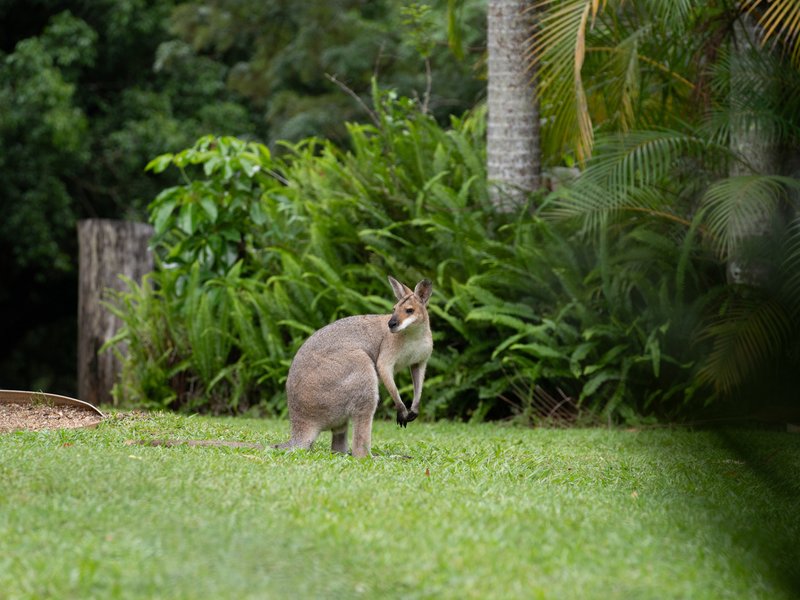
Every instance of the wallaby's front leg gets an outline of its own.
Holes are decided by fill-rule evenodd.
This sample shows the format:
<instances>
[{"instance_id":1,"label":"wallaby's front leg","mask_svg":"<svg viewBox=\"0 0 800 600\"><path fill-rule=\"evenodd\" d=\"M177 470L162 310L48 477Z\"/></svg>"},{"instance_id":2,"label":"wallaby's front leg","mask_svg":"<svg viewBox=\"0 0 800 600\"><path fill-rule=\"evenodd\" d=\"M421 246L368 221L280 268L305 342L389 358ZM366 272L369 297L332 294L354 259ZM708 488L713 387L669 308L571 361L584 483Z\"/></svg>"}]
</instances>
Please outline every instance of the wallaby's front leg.
<instances>
[{"instance_id":1,"label":"wallaby's front leg","mask_svg":"<svg viewBox=\"0 0 800 600\"><path fill-rule=\"evenodd\" d=\"M401 399L400 395L393 378L393 365L378 362L377 369L381 380L391 396L397 411L397 422L401 427L405 427L408 421L408 411Z\"/></svg>"},{"instance_id":2,"label":"wallaby's front leg","mask_svg":"<svg viewBox=\"0 0 800 600\"><path fill-rule=\"evenodd\" d=\"M418 416L422 390L425 376L426 363L424 362L409 366L410 370L414 389L412 404L407 419L409 422L413 420Z\"/></svg>"}]
</instances>

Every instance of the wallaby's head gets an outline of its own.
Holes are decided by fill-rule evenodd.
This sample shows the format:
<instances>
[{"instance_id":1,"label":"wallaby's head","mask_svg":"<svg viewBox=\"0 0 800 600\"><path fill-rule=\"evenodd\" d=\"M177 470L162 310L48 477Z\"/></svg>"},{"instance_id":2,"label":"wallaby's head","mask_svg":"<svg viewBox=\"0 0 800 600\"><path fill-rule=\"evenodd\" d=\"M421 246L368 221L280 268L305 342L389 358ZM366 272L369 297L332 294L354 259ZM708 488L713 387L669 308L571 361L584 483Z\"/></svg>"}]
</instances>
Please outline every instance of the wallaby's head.
<instances>
[{"instance_id":1,"label":"wallaby's head","mask_svg":"<svg viewBox=\"0 0 800 600\"><path fill-rule=\"evenodd\" d=\"M419 282L413 291L389 275L388 279L394 291L397 301L394 307L388 326L391 332L395 333L405 330L410 327L419 326L428 323L427 304L432 292L432 282L426 279Z\"/></svg>"}]
</instances>

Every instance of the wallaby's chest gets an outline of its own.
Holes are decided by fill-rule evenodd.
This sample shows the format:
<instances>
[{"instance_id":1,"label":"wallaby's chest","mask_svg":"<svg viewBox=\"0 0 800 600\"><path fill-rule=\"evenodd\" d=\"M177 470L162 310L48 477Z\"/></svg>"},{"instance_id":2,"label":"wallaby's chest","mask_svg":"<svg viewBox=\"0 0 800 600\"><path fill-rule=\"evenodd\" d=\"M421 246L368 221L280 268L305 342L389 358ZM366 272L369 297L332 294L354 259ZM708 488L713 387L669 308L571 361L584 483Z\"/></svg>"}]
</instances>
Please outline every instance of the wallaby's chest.
<instances>
[{"instance_id":1,"label":"wallaby's chest","mask_svg":"<svg viewBox=\"0 0 800 600\"><path fill-rule=\"evenodd\" d=\"M426 362L430 356L432 351L432 341L429 335L420 335L418 336L410 337L400 340L387 349L390 352L395 371L406 368L412 365ZM381 354L385 351L383 348Z\"/></svg>"}]
</instances>

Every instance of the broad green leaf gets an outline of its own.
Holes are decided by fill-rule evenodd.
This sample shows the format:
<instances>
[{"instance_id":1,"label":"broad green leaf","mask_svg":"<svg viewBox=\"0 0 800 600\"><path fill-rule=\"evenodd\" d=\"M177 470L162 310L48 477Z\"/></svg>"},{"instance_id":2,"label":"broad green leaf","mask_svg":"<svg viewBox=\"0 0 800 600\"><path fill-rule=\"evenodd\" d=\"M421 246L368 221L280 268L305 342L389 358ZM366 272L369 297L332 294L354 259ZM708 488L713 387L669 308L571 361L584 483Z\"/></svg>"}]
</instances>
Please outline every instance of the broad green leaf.
<instances>
[{"instance_id":1,"label":"broad green leaf","mask_svg":"<svg viewBox=\"0 0 800 600\"><path fill-rule=\"evenodd\" d=\"M221 156L215 154L211 156L208 160L204 162L203 167L204 172L207 177L212 176L215 172L219 170L220 166L223 164L224 160Z\"/></svg>"},{"instance_id":2,"label":"broad green leaf","mask_svg":"<svg viewBox=\"0 0 800 600\"><path fill-rule=\"evenodd\" d=\"M247 176L252 178L261 168L254 159L251 159L245 156L240 156L238 160L239 164L246 174Z\"/></svg>"},{"instance_id":3,"label":"broad green leaf","mask_svg":"<svg viewBox=\"0 0 800 600\"><path fill-rule=\"evenodd\" d=\"M200 204L203 209L209 217L210 222L214 223L217 219L218 213L217 205L213 198L206 196L200 197Z\"/></svg>"},{"instance_id":4,"label":"broad green leaf","mask_svg":"<svg viewBox=\"0 0 800 600\"><path fill-rule=\"evenodd\" d=\"M267 223L268 217L267 213L263 210L262 200L255 200L250 206L249 214L254 224L259 226L263 225Z\"/></svg>"},{"instance_id":5,"label":"broad green leaf","mask_svg":"<svg viewBox=\"0 0 800 600\"><path fill-rule=\"evenodd\" d=\"M158 207L152 219L152 221L156 235L161 235L166 231L169 220L178 201L177 195L172 195L174 196L163 201Z\"/></svg>"},{"instance_id":6,"label":"broad green leaf","mask_svg":"<svg viewBox=\"0 0 800 600\"><path fill-rule=\"evenodd\" d=\"M570 356L570 369L573 375L577 378L583 374L583 370L581 363L591 351L595 348L596 344L592 342L586 342L577 346Z\"/></svg>"},{"instance_id":7,"label":"broad green leaf","mask_svg":"<svg viewBox=\"0 0 800 600\"><path fill-rule=\"evenodd\" d=\"M198 220L197 215L197 208L195 203L190 203L182 205L178 215L178 225L181 230L190 235L191 235L195 232Z\"/></svg>"},{"instance_id":8,"label":"broad green leaf","mask_svg":"<svg viewBox=\"0 0 800 600\"><path fill-rule=\"evenodd\" d=\"M168 154L163 154L151 160L145 167L145 171L151 171L155 173L161 173L172 164L173 158L173 153L166 153Z\"/></svg>"}]
</instances>

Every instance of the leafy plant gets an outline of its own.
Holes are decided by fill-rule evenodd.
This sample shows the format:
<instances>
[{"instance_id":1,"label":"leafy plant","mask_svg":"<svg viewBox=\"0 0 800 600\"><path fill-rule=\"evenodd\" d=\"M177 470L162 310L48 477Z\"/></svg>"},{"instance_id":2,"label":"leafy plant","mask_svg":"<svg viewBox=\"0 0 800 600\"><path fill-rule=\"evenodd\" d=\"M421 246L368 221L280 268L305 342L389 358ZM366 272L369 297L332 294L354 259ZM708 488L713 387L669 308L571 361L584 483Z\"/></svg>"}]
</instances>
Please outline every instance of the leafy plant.
<instances>
[{"instance_id":1,"label":"leafy plant","mask_svg":"<svg viewBox=\"0 0 800 600\"><path fill-rule=\"evenodd\" d=\"M452 226L445 239L433 244L436 253L419 252L432 238L428 229L445 223L449 210L465 212L473 190L486 189L467 169L482 169L483 159L474 152L481 133L479 116L455 121L453 130L444 131L430 118L416 112L414 102L376 91L377 125L349 125L353 151L342 151L329 142L311 139L286 147L282 157L276 158L262 146L229 138L204 138L184 152L159 156L148 167L160 172L172 164L180 169L186 184L165 190L150 206L161 267L151 278L152 288L133 289L121 301L129 321L151 310L170 316L157 322L174 353L168 360L152 355L150 344L130 344L129 376L140 365L161 366L163 381L170 381L173 393L158 392L165 405L218 409L216 394L227 394L226 411L241 411L254 404L274 413L281 410L272 399L279 398L291 355L311 331L342 315L367 312L386 312L391 305L384 283L386 272L403 273L405 279L436 271L437 252L450 252L454 238L464 232L464 227ZM147 397L151 386L139 388L136 375L124 378L117 395L121 398ZM482 236L476 216L456 216L472 228L471 237ZM139 329L131 322L119 340L139 335ZM476 268L478 263L470 258L463 267Z\"/></svg>"},{"instance_id":2,"label":"leafy plant","mask_svg":"<svg viewBox=\"0 0 800 600\"><path fill-rule=\"evenodd\" d=\"M543 130L551 156L573 151L585 169L550 199L546 217L570 221L599 246L636 232L667 237L680 254L665 250L653 257L663 270L668 299L674 298L677 315L692 314L683 330L684 343L696 346L691 388L710 400L744 398L743 406L793 400L798 361L796 296L800 295L794 254L796 230L786 225L797 217L797 168L786 160L786 149L798 145L798 75L795 44L790 40L795 24L788 2L724 2L714 6L687 2L583 2L579 0L544 0L537 2L542 30L534 42L533 56L540 69L544 113L555 116ZM782 38L781 51L760 41ZM651 296L645 315L655 306ZM616 261L618 249L607 256ZM634 282L629 273L621 281Z\"/></svg>"},{"instance_id":3,"label":"leafy plant","mask_svg":"<svg viewBox=\"0 0 800 600\"><path fill-rule=\"evenodd\" d=\"M218 412L241 412L253 408L276 415L284 411L283 384L293 354L310 332L343 315L386 312L391 305L385 277L388 272L409 282L428 275L435 283L431 306L435 343L426 383L424 416L481 420L514 416L536 422L553 417L575 419L587 414L605 421L636 420L643 416L676 417L713 401L716 396L698 375L713 340L698 337L705 315L721 301L723 272L701 215L691 220L657 202L656 192L675 195L677 206L693 204L682 190L665 185L674 170L643 167L650 153L673 152L676 158L696 148L699 156L714 148L698 138L670 133L629 140L612 152L601 152L575 185L564 189L545 206L543 216L496 214L488 200L483 154L484 112L476 111L442 129L410 100L374 88L374 125L349 124L349 151L317 138L285 146L279 156L258 145L229 138L202 138L192 149L154 159L151 169L180 168L185 184L164 192L150 205L161 262L149 285L122 295L120 312L130 324L120 339L135 341L118 394L121 399L161 397L162 405ZM631 170L639 174L624 195L604 197L595 194ZM138 337L150 327L160 328L159 346L144 345ZM144 382L160 371L160 384Z\"/></svg>"},{"instance_id":4,"label":"leafy plant","mask_svg":"<svg viewBox=\"0 0 800 600\"><path fill-rule=\"evenodd\" d=\"M168 188L158 195L149 208L155 231L154 245L163 252L164 260L183 266L195 264L207 274L221 275L255 251L253 244L258 234L256 230L265 224L269 216L264 210L261 198L263 182L270 183L270 177L259 176L263 164L270 164L270 154L265 146L258 144L248 144L235 138L206 136L198 141L193 147L178 153L162 155L147 164L147 169L160 174L171 164L179 168L186 184ZM186 170L197 165L201 166L205 178L190 180Z\"/></svg>"}]
</instances>

